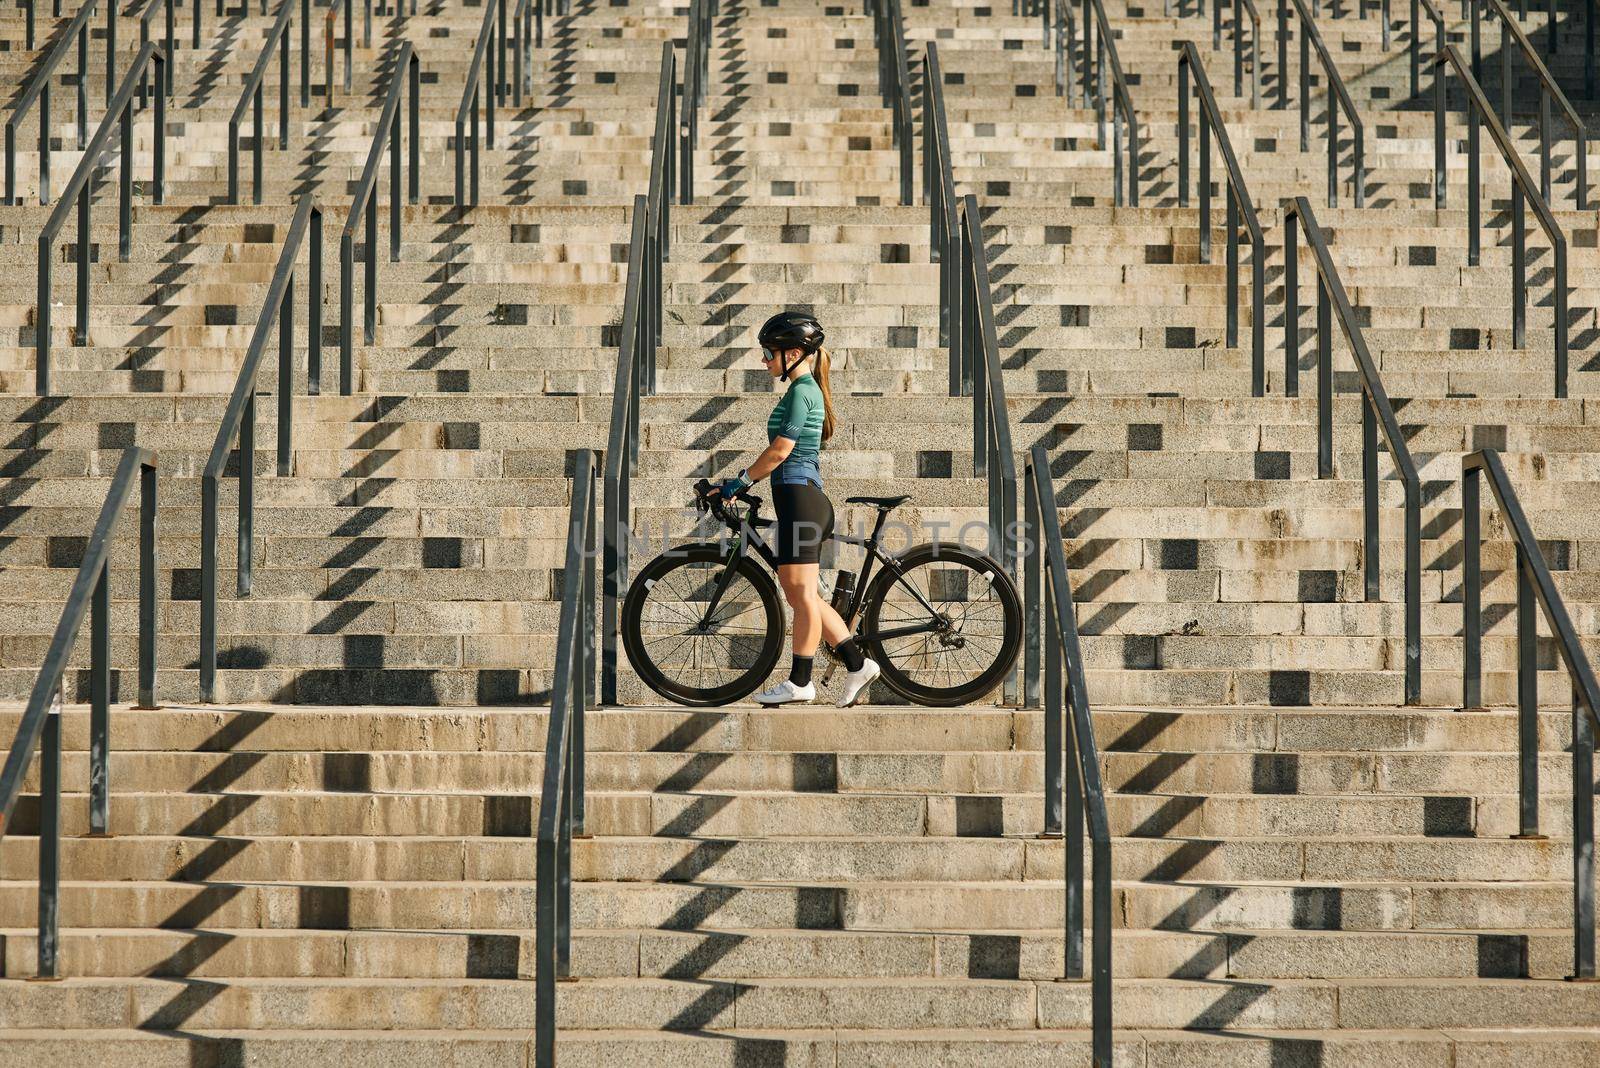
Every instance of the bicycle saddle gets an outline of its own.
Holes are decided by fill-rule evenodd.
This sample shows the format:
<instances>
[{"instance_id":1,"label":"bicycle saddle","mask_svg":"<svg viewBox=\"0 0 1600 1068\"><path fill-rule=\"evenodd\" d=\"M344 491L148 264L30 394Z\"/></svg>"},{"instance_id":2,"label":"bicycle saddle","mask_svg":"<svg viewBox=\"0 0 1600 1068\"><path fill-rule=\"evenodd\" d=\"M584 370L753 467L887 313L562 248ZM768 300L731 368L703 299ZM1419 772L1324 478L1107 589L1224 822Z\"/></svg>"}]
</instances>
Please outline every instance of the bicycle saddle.
<instances>
[{"instance_id":1,"label":"bicycle saddle","mask_svg":"<svg viewBox=\"0 0 1600 1068\"><path fill-rule=\"evenodd\" d=\"M913 495L906 494L897 496L884 497L866 496L853 496L846 498L846 503L871 505L885 511L890 510L912 499Z\"/></svg>"}]
</instances>

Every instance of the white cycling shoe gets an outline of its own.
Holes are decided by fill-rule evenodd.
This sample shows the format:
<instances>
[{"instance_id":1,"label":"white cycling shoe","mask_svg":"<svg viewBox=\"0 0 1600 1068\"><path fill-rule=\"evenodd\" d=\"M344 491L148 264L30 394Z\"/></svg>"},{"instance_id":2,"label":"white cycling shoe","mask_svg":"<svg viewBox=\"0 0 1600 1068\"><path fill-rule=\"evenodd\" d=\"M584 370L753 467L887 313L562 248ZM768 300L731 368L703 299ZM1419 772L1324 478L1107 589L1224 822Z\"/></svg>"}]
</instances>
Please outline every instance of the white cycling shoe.
<instances>
[{"instance_id":1,"label":"white cycling shoe","mask_svg":"<svg viewBox=\"0 0 1600 1068\"><path fill-rule=\"evenodd\" d=\"M852 707L863 697L869 684L881 674L881 668L873 659L865 658L861 669L853 672L847 672L837 706L841 708Z\"/></svg>"},{"instance_id":2,"label":"white cycling shoe","mask_svg":"<svg viewBox=\"0 0 1600 1068\"><path fill-rule=\"evenodd\" d=\"M795 685L790 679L785 679L773 687L756 695L754 699L759 705L776 706L791 703L808 703L814 701L816 696L815 684L809 683L803 687Z\"/></svg>"}]
</instances>

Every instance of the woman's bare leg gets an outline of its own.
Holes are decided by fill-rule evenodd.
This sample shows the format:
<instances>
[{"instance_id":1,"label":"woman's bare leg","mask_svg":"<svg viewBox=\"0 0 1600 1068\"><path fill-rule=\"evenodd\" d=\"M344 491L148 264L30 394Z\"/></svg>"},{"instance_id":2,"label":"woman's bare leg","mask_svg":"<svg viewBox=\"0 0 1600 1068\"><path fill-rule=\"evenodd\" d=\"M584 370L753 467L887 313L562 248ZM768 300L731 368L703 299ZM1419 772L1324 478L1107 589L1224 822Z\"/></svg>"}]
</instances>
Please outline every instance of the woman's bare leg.
<instances>
[{"instance_id":1,"label":"woman's bare leg","mask_svg":"<svg viewBox=\"0 0 1600 1068\"><path fill-rule=\"evenodd\" d=\"M794 614L792 650L798 656L815 656L820 639L825 639L835 647L850 635L837 611L820 597L818 590L819 564L785 564L778 567L779 581Z\"/></svg>"}]
</instances>

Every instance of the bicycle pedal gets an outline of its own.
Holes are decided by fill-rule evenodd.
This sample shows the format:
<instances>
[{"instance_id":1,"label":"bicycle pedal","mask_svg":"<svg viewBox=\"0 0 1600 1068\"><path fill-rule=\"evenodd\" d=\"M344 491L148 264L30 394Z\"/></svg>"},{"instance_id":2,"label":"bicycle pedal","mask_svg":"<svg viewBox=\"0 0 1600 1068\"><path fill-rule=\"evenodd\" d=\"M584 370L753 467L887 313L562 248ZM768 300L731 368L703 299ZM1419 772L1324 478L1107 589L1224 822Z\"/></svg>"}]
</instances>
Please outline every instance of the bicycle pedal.
<instances>
[{"instance_id":1,"label":"bicycle pedal","mask_svg":"<svg viewBox=\"0 0 1600 1068\"><path fill-rule=\"evenodd\" d=\"M821 675L820 684L824 686L828 685L838 665L838 661L830 660L825 667Z\"/></svg>"}]
</instances>

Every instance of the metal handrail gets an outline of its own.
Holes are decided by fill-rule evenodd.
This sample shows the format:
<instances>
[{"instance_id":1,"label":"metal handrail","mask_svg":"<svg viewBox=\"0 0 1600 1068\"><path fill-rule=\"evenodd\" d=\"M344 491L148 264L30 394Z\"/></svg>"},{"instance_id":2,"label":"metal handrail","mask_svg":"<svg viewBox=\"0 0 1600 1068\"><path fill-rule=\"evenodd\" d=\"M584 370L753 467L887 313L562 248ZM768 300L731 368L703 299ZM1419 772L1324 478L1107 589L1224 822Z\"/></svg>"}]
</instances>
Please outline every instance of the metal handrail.
<instances>
[{"instance_id":1,"label":"metal handrail","mask_svg":"<svg viewBox=\"0 0 1600 1068\"><path fill-rule=\"evenodd\" d=\"M1410 0L1410 39L1409 44L1410 80L1410 92L1413 97L1420 95L1420 72L1422 52L1420 25L1420 15L1425 12L1434 25L1436 42L1435 51L1443 50L1447 42L1446 23L1445 17L1432 0Z\"/></svg>"},{"instance_id":2,"label":"metal handrail","mask_svg":"<svg viewBox=\"0 0 1600 1068\"><path fill-rule=\"evenodd\" d=\"M943 91L943 75L936 42L927 42L923 70L922 111L924 198L930 209L930 258L940 264L940 310L939 341L948 348L949 364L948 387L950 396L969 396L972 390L970 368L962 353L962 245L959 218L961 207L955 193L950 142Z\"/></svg>"},{"instance_id":3,"label":"metal handrail","mask_svg":"<svg viewBox=\"0 0 1600 1068\"><path fill-rule=\"evenodd\" d=\"M1478 82L1454 45L1449 45L1433 59L1434 66L1452 65L1464 80L1467 100L1468 142L1468 265L1480 264L1480 238L1481 198L1478 124L1480 116L1511 173L1512 241L1513 347L1521 349L1526 344L1527 258L1525 205L1531 204L1538 223L1551 242L1554 268L1555 397L1567 398L1569 342L1566 239L1544 196L1536 189L1515 146L1494 113ZM1447 72L1438 71L1435 80L1435 207L1445 209L1447 200L1446 121Z\"/></svg>"},{"instance_id":4,"label":"metal handrail","mask_svg":"<svg viewBox=\"0 0 1600 1068\"><path fill-rule=\"evenodd\" d=\"M221 420L202 476L201 513L200 699L204 704L214 700L217 665L217 542L219 519L219 490L234 443L238 440L237 596L248 596L252 586L256 403L259 372L276 320L279 346L277 394L277 476L286 478L291 473L294 382L293 296L296 264L308 227L310 232L309 277L307 283L308 394L320 394L322 224L324 211L311 194L300 198L226 409Z\"/></svg>"},{"instance_id":5,"label":"metal handrail","mask_svg":"<svg viewBox=\"0 0 1600 1068\"><path fill-rule=\"evenodd\" d=\"M487 148L495 148L495 112L497 103L504 107L506 96L507 0L486 0L484 15L455 119L454 159L455 167L455 204L459 207L478 204L480 185L480 103L486 112L485 124ZM518 68L513 78L513 105L520 108L523 100L522 65L524 22L530 0L520 0L510 18L514 26L513 54ZM490 87L486 102L481 90L486 57ZM469 144L471 161L469 201L466 162Z\"/></svg>"},{"instance_id":6,"label":"metal handrail","mask_svg":"<svg viewBox=\"0 0 1600 1068\"><path fill-rule=\"evenodd\" d=\"M1211 263L1210 136L1214 127L1227 176L1227 311L1226 342L1230 348L1238 344L1238 292L1239 230L1241 223L1249 230L1252 252L1252 396L1265 395L1265 236L1195 44L1184 40L1179 55L1179 205L1186 207L1189 202L1189 123L1191 75L1199 105L1199 262Z\"/></svg>"},{"instance_id":7,"label":"metal handrail","mask_svg":"<svg viewBox=\"0 0 1600 1068\"><path fill-rule=\"evenodd\" d=\"M113 533L138 473L140 482L138 688L138 709L153 709L156 674L156 454L142 448L126 448L105 499L0 774L0 836L9 828L36 747L40 750L37 974L40 979L59 978L59 927L61 827L61 689L63 677L87 611L90 615L89 835L106 836L109 832L110 784L110 552Z\"/></svg>"},{"instance_id":8,"label":"metal handrail","mask_svg":"<svg viewBox=\"0 0 1600 1068\"><path fill-rule=\"evenodd\" d=\"M75 201L77 206L75 347L88 345L90 313L91 207L93 198L87 188L113 131L120 128L119 207L119 260L126 263L130 258L132 229L133 129L132 97L150 62L158 63L157 76L164 76L166 57L156 45L146 44L140 49L38 238L37 275L37 306L35 318L36 391L39 396L50 396L50 369L53 247ZM164 93L154 93L154 161L153 204L164 203L166 127Z\"/></svg>"},{"instance_id":9,"label":"metal handrail","mask_svg":"<svg viewBox=\"0 0 1600 1068\"><path fill-rule=\"evenodd\" d=\"M993 309L992 293L981 216L975 196L969 194L963 199L960 231L961 249L961 352L968 363L973 401L973 477L987 480L990 551L1007 574L1015 578L1018 549L1016 522L1018 511L1016 464ZM1015 700L1015 678L1005 680L1005 699Z\"/></svg>"},{"instance_id":10,"label":"metal handrail","mask_svg":"<svg viewBox=\"0 0 1600 1068\"><path fill-rule=\"evenodd\" d=\"M1234 96L1241 96L1243 80L1243 37L1240 16L1241 7L1249 15L1251 22L1251 108L1259 107L1260 55L1261 42L1259 14L1253 0L1233 0L1232 32L1234 44ZM1227 0L1215 0L1213 7L1213 51L1220 49L1223 23L1222 9Z\"/></svg>"},{"instance_id":11,"label":"metal handrail","mask_svg":"<svg viewBox=\"0 0 1600 1068\"><path fill-rule=\"evenodd\" d=\"M1595 979L1594 765L1593 760L1595 726L1600 722L1600 687L1514 489L1496 452L1486 449L1463 456L1461 496L1463 520L1463 705L1481 708L1481 560L1479 471L1485 472L1515 549L1517 586L1519 809L1519 838L1543 839L1539 832L1537 639L1535 600L1542 611L1572 683L1572 773L1574 979Z\"/></svg>"},{"instance_id":12,"label":"metal handrail","mask_svg":"<svg viewBox=\"0 0 1600 1068\"><path fill-rule=\"evenodd\" d=\"M618 704L618 634L620 601L627 591L632 477L638 473L640 409L643 397L655 394L657 360L661 337L664 262L668 259L674 147L668 135L676 128L675 101L676 61L671 42L664 42L658 87L656 128L647 194L634 196L628 266L604 467L604 572L601 626L601 702L609 706Z\"/></svg>"},{"instance_id":13,"label":"metal handrail","mask_svg":"<svg viewBox=\"0 0 1600 1068\"><path fill-rule=\"evenodd\" d=\"M376 189L378 166L386 144L390 151L390 262L398 262L402 240L402 174L399 111L401 93L407 80L410 84L407 203L417 204L419 196L420 147L419 120L420 82L420 62L410 41L401 42L379 117L375 125L372 146L354 192L340 240L341 275L340 282L340 395L350 395L353 387L353 287L355 235L364 209L366 226L363 308L364 344L373 344L376 327L378 212Z\"/></svg>"},{"instance_id":14,"label":"metal handrail","mask_svg":"<svg viewBox=\"0 0 1600 1068\"><path fill-rule=\"evenodd\" d=\"M1040 707L1039 677L1042 658L1045 683L1043 696L1045 764L1044 837L1065 837L1065 979L1084 978L1083 925L1083 835L1087 822L1092 854L1092 1058L1097 1068L1112 1066L1112 843L1076 620L1076 613L1047 450L1043 443L1034 445L1026 469L1026 527L1029 543L1025 567L1026 672L1027 707Z\"/></svg>"},{"instance_id":15,"label":"metal handrail","mask_svg":"<svg viewBox=\"0 0 1600 1068\"><path fill-rule=\"evenodd\" d=\"M597 519L596 462L593 450L578 450L572 487L564 575L541 789L536 847L535 978L536 985L535 1068L554 1068L556 1036L556 986L570 975L571 916L571 844L574 836L584 836L584 796L585 712L594 702L594 614Z\"/></svg>"},{"instance_id":16,"label":"metal handrail","mask_svg":"<svg viewBox=\"0 0 1600 1068\"><path fill-rule=\"evenodd\" d=\"M333 26L339 15L339 8L344 8L344 91L350 92L350 69L355 66L355 30L350 29L350 11L354 5L351 0L330 0L327 13L322 20L322 35L326 56L325 66L329 68L323 87L323 103L327 107L333 107L333 44L335 36Z\"/></svg>"},{"instance_id":17,"label":"metal handrail","mask_svg":"<svg viewBox=\"0 0 1600 1068\"><path fill-rule=\"evenodd\" d=\"M1076 79L1072 54L1072 43L1076 38L1076 23L1071 0L1056 0L1054 26L1054 76L1056 97L1070 96L1070 87ZM1046 47L1050 46L1050 24L1046 15ZM1048 2L1043 5L1048 11Z\"/></svg>"},{"instance_id":18,"label":"metal handrail","mask_svg":"<svg viewBox=\"0 0 1600 1068\"><path fill-rule=\"evenodd\" d=\"M891 129L893 142L899 151L901 205L914 204L914 193L911 85L905 57L907 48L900 0L867 0L867 6L874 17L874 36L878 50L880 87L885 106L891 110Z\"/></svg>"},{"instance_id":19,"label":"metal handrail","mask_svg":"<svg viewBox=\"0 0 1600 1068\"><path fill-rule=\"evenodd\" d=\"M1346 113L1353 131L1353 168L1354 202L1356 207L1363 207L1365 202L1364 125L1335 63L1331 57L1305 0L1278 0L1278 109L1288 108L1288 13L1291 3L1300 21L1300 151L1309 152L1311 116L1310 49L1314 48L1320 61L1329 89L1326 113L1327 131L1328 207L1336 207L1338 202L1339 123L1338 113L1341 106Z\"/></svg>"},{"instance_id":20,"label":"metal handrail","mask_svg":"<svg viewBox=\"0 0 1600 1068\"><path fill-rule=\"evenodd\" d=\"M150 43L149 23L159 4L165 9L165 33L164 46L165 54L170 58L176 51L174 32L174 0L140 0L143 4L142 10L137 4L126 13L138 17L141 46ZM173 64L169 63L164 71L165 77L163 87L166 95L170 98L173 92ZM140 107L146 106L146 85L141 81L140 94Z\"/></svg>"},{"instance_id":21,"label":"metal handrail","mask_svg":"<svg viewBox=\"0 0 1600 1068\"><path fill-rule=\"evenodd\" d=\"M699 111L706 97L706 86L709 79L709 54L712 31L711 18L718 13L719 0L690 0L688 30L683 73L683 100L679 134L681 159L680 166L680 204L693 204L694 156L698 141Z\"/></svg>"},{"instance_id":22,"label":"metal handrail","mask_svg":"<svg viewBox=\"0 0 1600 1068\"><path fill-rule=\"evenodd\" d=\"M1587 210L1586 167L1586 131L1584 123L1554 79L1520 26L1501 0L1485 0L1489 11L1499 17L1501 28L1500 70L1501 120L1508 125L1513 121L1510 62L1512 41L1522 54L1539 82L1540 191L1546 201L1552 200L1552 155L1550 139L1551 103L1553 99L1574 131L1576 177L1575 206L1578 211ZM1480 4L1473 3L1474 40L1478 40L1476 25L1480 17ZM1556 24L1553 20L1547 25L1552 36Z\"/></svg>"},{"instance_id":23,"label":"metal handrail","mask_svg":"<svg viewBox=\"0 0 1600 1068\"><path fill-rule=\"evenodd\" d=\"M1139 205L1139 183L1141 140L1138 121L1130 90L1115 43L1115 36L1101 0L1083 0L1084 15L1083 72L1084 107L1090 106L1090 86L1097 87L1092 99L1098 122L1099 147L1104 150L1106 142L1106 74L1108 67L1111 75L1114 167L1114 206ZM1126 202L1123 187L1124 170L1122 138L1124 123L1128 132L1128 157Z\"/></svg>"},{"instance_id":24,"label":"metal handrail","mask_svg":"<svg viewBox=\"0 0 1600 1068\"><path fill-rule=\"evenodd\" d=\"M647 230L647 244L654 267L650 274L652 286L647 312L653 343L658 346L662 343L663 318L662 314L663 280L661 264L670 259L671 190L676 186L676 155L673 150L672 135L678 126L676 86L677 70L676 54L671 41L663 41L661 62L648 189L650 224ZM651 393L655 390L656 363L653 355L647 366Z\"/></svg>"},{"instance_id":25,"label":"metal handrail","mask_svg":"<svg viewBox=\"0 0 1600 1068\"><path fill-rule=\"evenodd\" d=\"M1332 362L1333 319L1344 336L1357 368L1362 391L1362 459L1364 494L1363 554L1366 601L1375 602L1381 599L1378 451L1377 437L1380 428L1395 470L1403 484L1405 540L1404 597L1404 703L1415 704L1421 700L1421 618L1420 477L1356 315L1308 198L1301 196L1284 204L1284 258L1285 395L1298 396L1299 353L1298 244L1297 231L1305 236L1317 278L1317 350L1318 478L1336 478L1333 453Z\"/></svg>"},{"instance_id":26,"label":"metal handrail","mask_svg":"<svg viewBox=\"0 0 1600 1068\"><path fill-rule=\"evenodd\" d=\"M51 154L49 98L51 77L71 46L76 45L78 68L76 85L78 149L85 149L88 135L88 21L100 0L84 0L83 4L61 33L56 43L37 70L31 83L18 100L5 123L5 205L18 204L16 185L16 131L36 101L40 107L39 130L39 192L41 205L49 203L49 166ZM116 31L117 10L115 0L105 0L106 59L107 63L106 92L109 107L115 81Z\"/></svg>"},{"instance_id":27,"label":"metal handrail","mask_svg":"<svg viewBox=\"0 0 1600 1068\"><path fill-rule=\"evenodd\" d=\"M276 18L265 39L260 53L244 84L237 103L228 121L228 204L238 204L239 126L247 106L253 110L252 180L254 204L262 204L264 123L263 114L263 83L275 45L279 50L279 105L280 109L279 150L288 149L290 117L290 38L288 32L296 0L282 0ZM309 107L310 63L309 33L310 17L310 0L299 0L301 61L300 68L300 107Z\"/></svg>"}]
</instances>

